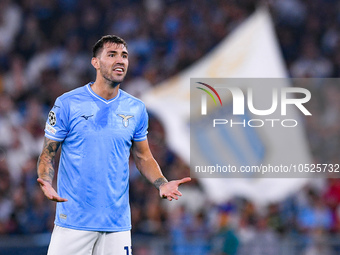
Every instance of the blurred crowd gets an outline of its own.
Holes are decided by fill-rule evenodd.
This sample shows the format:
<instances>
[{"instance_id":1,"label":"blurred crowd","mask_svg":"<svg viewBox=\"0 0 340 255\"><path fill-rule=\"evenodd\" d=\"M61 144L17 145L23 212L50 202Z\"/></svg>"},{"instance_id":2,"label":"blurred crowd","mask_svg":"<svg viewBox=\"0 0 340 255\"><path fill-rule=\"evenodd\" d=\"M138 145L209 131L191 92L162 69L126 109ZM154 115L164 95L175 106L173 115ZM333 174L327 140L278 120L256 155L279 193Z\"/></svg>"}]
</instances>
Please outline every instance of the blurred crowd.
<instances>
[{"instance_id":1,"label":"blurred crowd","mask_svg":"<svg viewBox=\"0 0 340 255\"><path fill-rule=\"evenodd\" d=\"M122 1L100 0L0 0L0 235L27 234L50 232L53 227L55 204L45 198L36 181L36 165L38 156L41 151L47 114L57 97L67 91L85 84L94 79L95 72L90 63L92 45L104 34L117 34L128 42L130 63L129 71L122 88L137 96L164 80L179 72L206 54L252 13L261 4L267 5L271 12L284 59L291 77L336 78L340 76L340 3L335 0L273 0L267 1L245 0L130 0ZM340 250L340 242L332 244L323 240L330 240L340 232L340 181L336 179L325 180L316 185L309 185L284 201L259 208L253 202L243 198L236 198L221 205L215 205L206 200L204 193L196 179L186 185L187 193L198 199L195 205L182 203L170 209L159 197L156 189L141 176L131 160L131 174L130 187L133 235L160 236L171 240L173 254L269 254L277 254L277 246L290 236L301 240L298 250L299 254L334 254ZM305 124L307 138L316 163L337 163L340 151L340 88L335 85L323 87L317 86L309 88L316 97L313 101L313 115ZM149 144L165 175L171 180L189 175L189 166L166 146L164 127L150 112Z\"/></svg>"}]
</instances>

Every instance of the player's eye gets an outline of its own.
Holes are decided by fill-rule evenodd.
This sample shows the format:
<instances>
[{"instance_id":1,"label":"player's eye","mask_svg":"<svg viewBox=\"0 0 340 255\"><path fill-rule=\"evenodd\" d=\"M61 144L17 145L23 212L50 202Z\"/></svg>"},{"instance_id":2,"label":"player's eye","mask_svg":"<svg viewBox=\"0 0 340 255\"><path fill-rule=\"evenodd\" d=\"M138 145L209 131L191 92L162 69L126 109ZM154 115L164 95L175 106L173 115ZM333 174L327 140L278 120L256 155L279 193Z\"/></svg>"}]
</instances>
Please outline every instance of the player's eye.
<instances>
[{"instance_id":1,"label":"player's eye","mask_svg":"<svg viewBox=\"0 0 340 255\"><path fill-rule=\"evenodd\" d=\"M123 55L123 58L127 59L129 57L127 55Z\"/></svg>"}]
</instances>

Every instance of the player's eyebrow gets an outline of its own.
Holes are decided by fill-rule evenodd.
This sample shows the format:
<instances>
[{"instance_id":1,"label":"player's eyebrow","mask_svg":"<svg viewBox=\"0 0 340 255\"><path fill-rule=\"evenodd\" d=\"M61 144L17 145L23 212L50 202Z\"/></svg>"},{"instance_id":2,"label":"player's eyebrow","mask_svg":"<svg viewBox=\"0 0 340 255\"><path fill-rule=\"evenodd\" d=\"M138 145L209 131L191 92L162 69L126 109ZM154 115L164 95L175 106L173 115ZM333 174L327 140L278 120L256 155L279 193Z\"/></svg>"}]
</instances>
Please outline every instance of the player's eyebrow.
<instances>
[{"instance_id":1,"label":"player's eyebrow","mask_svg":"<svg viewBox=\"0 0 340 255\"><path fill-rule=\"evenodd\" d=\"M108 54L115 53L119 53L118 52L114 50L111 50L106 53ZM127 55L128 55L128 52L126 51L122 51L122 54Z\"/></svg>"}]
</instances>

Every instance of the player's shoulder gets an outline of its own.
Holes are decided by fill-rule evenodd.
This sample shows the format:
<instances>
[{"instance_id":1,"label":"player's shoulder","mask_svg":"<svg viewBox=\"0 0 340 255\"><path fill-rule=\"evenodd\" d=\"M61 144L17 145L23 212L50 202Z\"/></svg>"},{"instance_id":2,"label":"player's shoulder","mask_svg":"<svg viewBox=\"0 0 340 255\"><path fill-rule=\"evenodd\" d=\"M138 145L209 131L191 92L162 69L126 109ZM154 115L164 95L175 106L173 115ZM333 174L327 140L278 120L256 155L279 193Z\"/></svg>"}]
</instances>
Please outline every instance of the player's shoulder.
<instances>
[{"instance_id":1,"label":"player's shoulder","mask_svg":"<svg viewBox=\"0 0 340 255\"><path fill-rule=\"evenodd\" d=\"M120 90L122 100L127 100L131 102L132 103L139 105L143 107L145 107L145 105L143 101L133 96L125 91L121 89Z\"/></svg>"},{"instance_id":2,"label":"player's shoulder","mask_svg":"<svg viewBox=\"0 0 340 255\"><path fill-rule=\"evenodd\" d=\"M69 102L69 101L74 99L78 99L83 96L86 96L87 94L86 89L86 85L79 87L65 93L58 97L58 100L62 101L63 103L65 102Z\"/></svg>"}]
</instances>

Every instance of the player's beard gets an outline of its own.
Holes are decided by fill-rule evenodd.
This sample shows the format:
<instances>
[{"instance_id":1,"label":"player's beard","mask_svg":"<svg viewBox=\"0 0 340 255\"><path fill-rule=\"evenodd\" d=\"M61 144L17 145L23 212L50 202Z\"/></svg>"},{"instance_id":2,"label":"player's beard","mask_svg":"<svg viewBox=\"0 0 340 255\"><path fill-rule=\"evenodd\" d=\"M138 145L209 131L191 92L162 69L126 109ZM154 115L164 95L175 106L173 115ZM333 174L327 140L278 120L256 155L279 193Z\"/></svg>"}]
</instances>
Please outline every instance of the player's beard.
<instances>
[{"instance_id":1,"label":"player's beard","mask_svg":"<svg viewBox=\"0 0 340 255\"><path fill-rule=\"evenodd\" d=\"M107 82L110 86L110 87L114 88L122 82L123 82L124 79L126 75L126 73L122 74L123 75L117 76L115 77L111 68L103 68L103 66L102 65L100 71L102 76Z\"/></svg>"}]
</instances>

